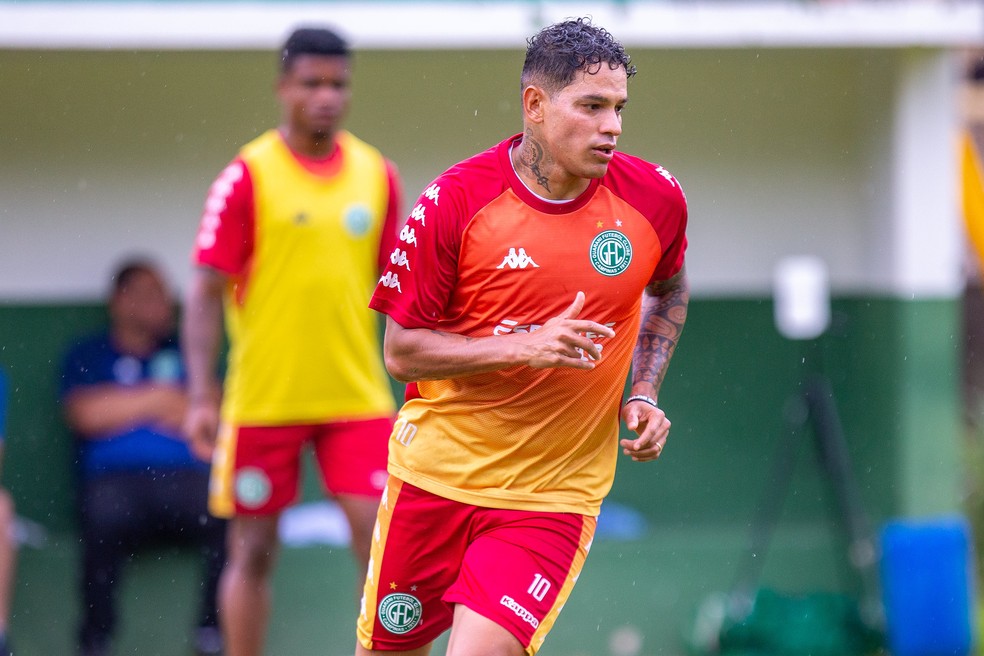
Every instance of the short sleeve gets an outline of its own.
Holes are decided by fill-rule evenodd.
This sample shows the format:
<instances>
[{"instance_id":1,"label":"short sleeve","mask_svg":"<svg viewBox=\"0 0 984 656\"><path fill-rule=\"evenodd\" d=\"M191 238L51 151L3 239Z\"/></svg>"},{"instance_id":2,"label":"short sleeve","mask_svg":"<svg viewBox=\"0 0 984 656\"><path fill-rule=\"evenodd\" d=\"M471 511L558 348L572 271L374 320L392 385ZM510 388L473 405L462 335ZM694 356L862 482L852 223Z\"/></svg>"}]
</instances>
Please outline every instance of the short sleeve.
<instances>
[{"instance_id":1,"label":"short sleeve","mask_svg":"<svg viewBox=\"0 0 984 656\"><path fill-rule=\"evenodd\" d=\"M194 247L192 259L197 264L211 267L230 275L238 275L244 272L253 253L255 219L252 181L246 163L238 158L222 171L211 186L207 196Z\"/></svg>"},{"instance_id":2,"label":"short sleeve","mask_svg":"<svg viewBox=\"0 0 984 656\"><path fill-rule=\"evenodd\" d=\"M405 328L434 328L442 316L456 282L457 262L461 240L461 226L464 220L462 204L457 203L447 180L439 178L425 189L418 199L401 229L396 243L370 302L371 308L389 316Z\"/></svg>"}]
</instances>

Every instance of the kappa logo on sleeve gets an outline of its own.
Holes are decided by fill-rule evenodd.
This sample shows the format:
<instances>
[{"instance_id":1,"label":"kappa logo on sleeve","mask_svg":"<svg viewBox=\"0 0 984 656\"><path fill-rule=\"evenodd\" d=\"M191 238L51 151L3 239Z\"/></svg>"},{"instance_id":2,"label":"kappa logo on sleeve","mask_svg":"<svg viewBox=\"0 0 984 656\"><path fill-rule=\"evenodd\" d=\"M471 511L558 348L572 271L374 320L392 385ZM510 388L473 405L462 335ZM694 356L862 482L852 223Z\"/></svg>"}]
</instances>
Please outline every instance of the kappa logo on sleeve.
<instances>
[{"instance_id":1,"label":"kappa logo on sleeve","mask_svg":"<svg viewBox=\"0 0 984 656\"><path fill-rule=\"evenodd\" d=\"M662 166L657 166L655 170L660 175L666 179L672 186L676 187L677 183L674 177Z\"/></svg>"},{"instance_id":2,"label":"kappa logo on sleeve","mask_svg":"<svg viewBox=\"0 0 984 656\"><path fill-rule=\"evenodd\" d=\"M432 184L424 191L422 195L427 198L433 202L435 206L439 205L439 201L440 187L436 184Z\"/></svg>"},{"instance_id":3,"label":"kappa logo on sleeve","mask_svg":"<svg viewBox=\"0 0 984 656\"><path fill-rule=\"evenodd\" d=\"M400 283L398 275L392 272L388 272L381 277L378 284L379 284L386 288L395 289L397 292L402 293L402 289Z\"/></svg>"},{"instance_id":4,"label":"kappa logo on sleeve","mask_svg":"<svg viewBox=\"0 0 984 656\"><path fill-rule=\"evenodd\" d=\"M408 256L407 251L400 249L398 246L391 254L389 260L395 266L404 268L408 271L410 271L409 259Z\"/></svg>"},{"instance_id":5,"label":"kappa logo on sleeve","mask_svg":"<svg viewBox=\"0 0 984 656\"><path fill-rule=\"evenodd\" d=\"M415 230L409 224L405 224L401 230L399 237L400 241L416 247L417 243Z\"/></svg>"},{"instance_id":6,"label":"kappa logo on sleeve","mask_svg":"<svg viewBox=\"0 0 984 656\"><path fill-rule=\"evenodd\" d=\"M423 205L418 203L412 210L409 216L408 223L410 218L411 219L422 224L422 225L426 226L426 211Z\"/></svg>"}]
</instances>

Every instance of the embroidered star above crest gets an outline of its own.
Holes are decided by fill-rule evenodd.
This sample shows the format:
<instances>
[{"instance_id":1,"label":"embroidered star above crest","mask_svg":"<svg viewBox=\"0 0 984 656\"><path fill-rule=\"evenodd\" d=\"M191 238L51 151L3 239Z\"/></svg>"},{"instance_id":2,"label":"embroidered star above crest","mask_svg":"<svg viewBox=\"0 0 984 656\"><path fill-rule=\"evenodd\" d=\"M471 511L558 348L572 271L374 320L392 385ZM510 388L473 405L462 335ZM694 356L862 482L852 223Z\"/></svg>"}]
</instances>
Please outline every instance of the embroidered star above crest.
<instances>
[{"instance_id":1,"label":"embroidered star above crest","mask_svg":"<svg viewBox=\"0 0 984 656\"><path fill-rule=\"evenodd\" d=\"M603 223L602 221L598 221L596 224L597 229L598 228L602 228L604 224Z\"/></svg>"},{"instance_id":2,"label":"embroidered star above crest","mask_svg":"<svg viewBox=\"0 0 984 656\"><path fill-rule=\"evenodd\" d=\"M392 580L389 585L390 589L392 590L396 590L398 586L397 586L396 582L392 582Z\"/></svg>"},{"instance_id":3,"label":"embroidered star above crest","mask_svg":"<svg viewBox=\"0 0 984 656\"><path fill-rule=\"evenodd\" d=\"M616 219L615 223L616 225L616 227L621 227L623 223L620 219Z\"/></svg>"}]
</instances>

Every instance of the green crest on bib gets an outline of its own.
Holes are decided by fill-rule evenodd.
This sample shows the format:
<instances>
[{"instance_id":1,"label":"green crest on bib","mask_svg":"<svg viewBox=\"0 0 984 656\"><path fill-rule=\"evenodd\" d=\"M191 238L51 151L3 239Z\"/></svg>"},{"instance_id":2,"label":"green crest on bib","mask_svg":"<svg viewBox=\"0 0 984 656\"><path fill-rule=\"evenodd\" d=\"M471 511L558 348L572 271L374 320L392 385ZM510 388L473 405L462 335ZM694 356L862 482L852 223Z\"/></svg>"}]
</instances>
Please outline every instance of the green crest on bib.
<instances>
[{"instance_id":1,"label":"green crest on bib","mask_svg":"<svg viewBox=\"0 0 984 656\"><path fill-rule=\"evenodd\" d=\"M372 219L370 211L368 207L362 204L354 204L345 209L344 220L346 230L352 235L356 237L360 237L367 234L372 224Z\"/></svg>"}]
</instances>

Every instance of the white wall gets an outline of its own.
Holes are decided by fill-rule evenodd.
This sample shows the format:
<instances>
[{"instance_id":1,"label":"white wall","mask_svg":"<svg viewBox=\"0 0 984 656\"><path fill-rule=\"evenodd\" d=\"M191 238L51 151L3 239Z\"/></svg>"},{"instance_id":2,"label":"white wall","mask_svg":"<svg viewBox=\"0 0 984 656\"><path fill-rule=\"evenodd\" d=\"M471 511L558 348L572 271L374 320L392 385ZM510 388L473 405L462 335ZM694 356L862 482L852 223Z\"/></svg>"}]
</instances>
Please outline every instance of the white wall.
<instances>
[{"instance_id":1,"label":"white wall","mask_svg":"<svg viewBox=\"0 0 984 656\"><path fill-rule=\"evenodd\" d=\"M920 138L920 116L906 115L900 128L894 112L913 70L923 75L921 89L948 90L948 58L936 51L921 51L930 59L913 62L911 51L888 49L630 50L641 72L630 83L630 103L625 114L624 149L664 164L681 179L691 204L689 267L697 294L709 295L767 295L775 262L787 253L819 254L830 264L833 290L898 293L890 227L899 209L893 186L899 175L891 161L901 148L899 137ZM210 181L244 141L277 121L277 109L272 97L273 55L263 52L60 52L0 50L0 301L96 299L102 295L110 270L122 255L135 251L158 255L180 288L188 278L188 256L202 201ZM517 101L522 51L379 51L359 53L356 69L356 105L348 126L380 147L400 166L410 198L445 166L520 129ZM945 112L927 111L927 139L917 143L937 163L950 152ZM924 206L938 215L926 219L954 229L955 213L944 199ZM945 177L934 177L932 194L954 194ZM936 262L944 279L959 270L959 262ZM911 101L905 111L919 111Z\"/></svg>"}]
</instances>

